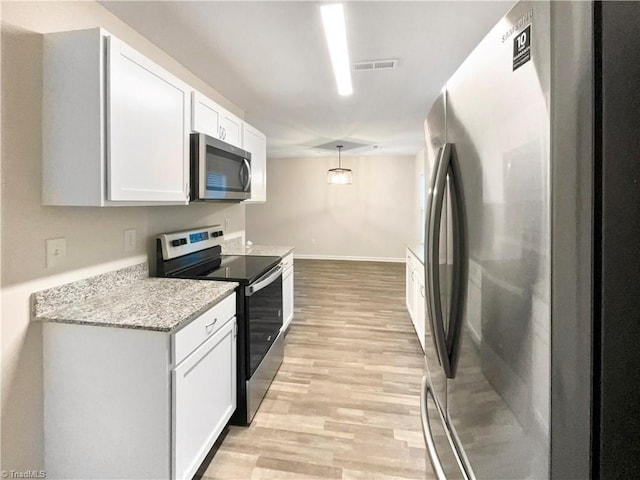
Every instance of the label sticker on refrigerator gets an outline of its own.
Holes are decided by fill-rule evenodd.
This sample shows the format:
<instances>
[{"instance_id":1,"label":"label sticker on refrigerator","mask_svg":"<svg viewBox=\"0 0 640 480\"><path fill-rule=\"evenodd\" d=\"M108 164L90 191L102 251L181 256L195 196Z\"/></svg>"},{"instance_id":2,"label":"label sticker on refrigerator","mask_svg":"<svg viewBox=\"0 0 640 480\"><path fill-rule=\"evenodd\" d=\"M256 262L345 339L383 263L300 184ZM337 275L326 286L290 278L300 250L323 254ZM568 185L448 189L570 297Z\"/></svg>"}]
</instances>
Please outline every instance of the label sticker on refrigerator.
<instances>
[{"instance_id":1,"label":"label sticker on refrigerator","mask_svg":"<svg viewBox=\"0 0 640 480\"><path fill-rule=\"evenodd\" d=\"M516 35L513 41L513 71L517 70L520 67L528 62L531 58L531 25L529 25L517 35Z\"/></svg>"}]
</instances>

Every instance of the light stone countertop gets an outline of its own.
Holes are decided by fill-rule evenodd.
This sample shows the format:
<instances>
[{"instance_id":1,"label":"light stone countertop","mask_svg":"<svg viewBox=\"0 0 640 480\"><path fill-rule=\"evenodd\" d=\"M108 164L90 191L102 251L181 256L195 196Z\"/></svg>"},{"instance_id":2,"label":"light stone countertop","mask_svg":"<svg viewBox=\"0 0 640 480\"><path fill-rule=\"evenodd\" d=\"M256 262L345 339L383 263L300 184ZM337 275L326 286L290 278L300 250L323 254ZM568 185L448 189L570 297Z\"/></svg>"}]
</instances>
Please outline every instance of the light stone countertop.
<instances>
[{"instance_id":1,"label":"light stone countertop","mask_svg":"<svg viewBox=\"0 0 640 480\"><path fill-rule=\"evenodd\" d=\"M134 266L32 294L33 320L87 325L139 329L168 332L172 331L196 318L232 293L239 283L201 280L157 278L150 278L145 263L144 266Z\"/></svg>"},{"instance_id":2,"label":"light stone countertop","mask_svg":"<svg viewBox=\"0 0 640 480\"><path fill-rule=\"evenodd\" d=\"M409 249L420 262L424 264L424 244L406 244Z\"/></svg>"},{"instance_id":3,"label":"light stone countertop","mask_svg":"<svg viewBox=\"0 0 640 480\"><path fill-rule=\"evenodd\" d=\"M287 246L276 246L256 245L248 246L240 244L235 244L231 245L223 245L221 253L225 255L245 255L268 256L284 257L293 251L295 247Z\"/></svg>"}]
</instances>

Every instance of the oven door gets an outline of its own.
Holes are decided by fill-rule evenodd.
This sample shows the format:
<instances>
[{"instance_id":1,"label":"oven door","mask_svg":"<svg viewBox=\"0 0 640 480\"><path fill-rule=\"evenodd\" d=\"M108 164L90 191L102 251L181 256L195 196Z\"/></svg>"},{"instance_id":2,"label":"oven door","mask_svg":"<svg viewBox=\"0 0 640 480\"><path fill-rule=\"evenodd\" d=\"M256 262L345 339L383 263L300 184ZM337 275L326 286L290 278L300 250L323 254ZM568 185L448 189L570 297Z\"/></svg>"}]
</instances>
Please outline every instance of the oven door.
<instances>
[{"instance_id":1,"label":"oven door","mask_svg":"<svg viewBox=\"0 0 640 480\"><path fill-rule=\"evenodd\" d=\"M278 265L254 282L245 288L245 316L248 342L246 350L247 357L246 370L247 379L250 379L277 338L283 323L282 270L282 263Z\"/></svg>"},{"instance_id":2,"label":"oven door","mask_svg":"<svg viewBox=\"0 0 640 480\"><path fill-rule=\"evenodd\" d=\"M250 153L207 135L194 133L190 136L191 166L191 200L221 200L240 201L250 198L251 192L251 157Z\"/></svg>"}]
</instances>

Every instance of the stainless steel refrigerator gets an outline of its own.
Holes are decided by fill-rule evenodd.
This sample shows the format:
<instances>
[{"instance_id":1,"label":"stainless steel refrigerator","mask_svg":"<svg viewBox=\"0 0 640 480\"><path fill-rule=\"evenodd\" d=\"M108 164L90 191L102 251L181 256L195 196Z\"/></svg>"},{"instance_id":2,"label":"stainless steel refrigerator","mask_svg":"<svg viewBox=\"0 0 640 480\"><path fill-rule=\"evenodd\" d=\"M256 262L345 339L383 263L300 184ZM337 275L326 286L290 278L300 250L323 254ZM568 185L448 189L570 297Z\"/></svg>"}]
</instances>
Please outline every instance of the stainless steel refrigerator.
<instances>
[{"instance_id":1,"label":"stainless steel refrigerator","mask_svg":"<svg viewBox=\"0 0 640 480\"><path fill-rule=\"evenodd\" d=\"M626 404L620 399L637 397L633 378L640 356L633 342L640 339L639 288L621 283L612 289L605 276L622 267L640 274L640 228L640 189L629 178L625 198L609 173L632 170L640 176L640 156L640 129L633 130L640 118L639 33L635 33L640 14L637 4L524 1L516 4L479 44L446 84L425 120L427 170L433 173L428 181L425 232L426 329L425 348L426 371L422 391L423 430L431 463L438 479L474 479L617 478L621 472L637 472L638 428L638 399ZM623 109L625 98L638 108L626 118L627 146L607 153L607 135L622 130L615 102ZM636 213L612 229L605 212L617 202ZM617 345L623 346L628 373L619 374L620 362L605 357ZM629 60L626 88L606 64L616 65ZM626 264L614 256L635 242L636 256L628 255ZM626 316L604 306L620 306L619 301L627 301ZM614 239L622 233L628 240L617 245ZM604 421L617 421L616 431ZM628 435L626 442L619 438L621 431ZM623 299L613 297L626 289Z\"/></svg>"}]
</instances>

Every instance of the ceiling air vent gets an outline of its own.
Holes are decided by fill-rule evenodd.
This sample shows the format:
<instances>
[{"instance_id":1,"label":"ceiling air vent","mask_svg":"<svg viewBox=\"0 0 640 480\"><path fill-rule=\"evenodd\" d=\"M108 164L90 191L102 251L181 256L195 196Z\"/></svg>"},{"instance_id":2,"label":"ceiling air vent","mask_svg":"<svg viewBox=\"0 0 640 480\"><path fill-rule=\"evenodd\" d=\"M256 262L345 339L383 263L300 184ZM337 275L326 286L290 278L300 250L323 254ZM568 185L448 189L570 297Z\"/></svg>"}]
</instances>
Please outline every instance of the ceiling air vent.
<instances>
[{"instance_id":1,"label":"ceiling air vent","mask_svg":"<svg viewBox=\"0 0 640 480\"><path fill-rule=\"evenodd\" d=\"M398 59L388 59L386 60L376 60L354 63L353 67L355 71L361 71L384 70L393 69L397 68L398 64Z\"/></svg>"}]
</instances>

